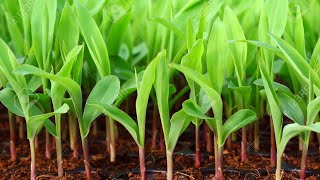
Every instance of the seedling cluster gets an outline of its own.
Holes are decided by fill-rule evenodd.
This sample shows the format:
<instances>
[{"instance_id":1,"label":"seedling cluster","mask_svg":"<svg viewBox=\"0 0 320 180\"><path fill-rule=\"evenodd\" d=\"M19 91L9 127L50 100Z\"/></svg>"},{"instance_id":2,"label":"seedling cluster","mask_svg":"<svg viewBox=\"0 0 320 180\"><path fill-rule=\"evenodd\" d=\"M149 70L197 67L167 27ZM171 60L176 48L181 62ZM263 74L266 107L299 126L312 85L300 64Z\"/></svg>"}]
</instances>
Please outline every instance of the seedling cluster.
<instances>
[{"instance_id":1,"label":"seedling cluster","mask_svg":"<svg viewBox=\"0 0 320 180\"><path fill-rule=\"evenodd\" d=\"M10 146L11 160L16 162L16 128L23 137L25 127L30 146L31 167L30 176L31 180L36 180L36 149L39 133L46 132L46 158L51 158L52 137L54 137L57 161L58 177L64 177L63 160L62 132L67 132L74 157L78 158L79 152L83 158L87 180L92 178L90 160L89 134L97 135L99 125L97 119L105 118L106 142L111 163L116 161L117 138L121 138L118 127L123 126L132 137L138 148L141 180L147 178L146 172L145 153L147 147L157 148L157 136L159 136L167 159L167 179L172 180L174 176L174 167L173 154L180 137L186 130L194 132L195 154L195 168L201 168L200 134L204 133L202 127L205 127L207 151L214 154L215 168L212 172L218 180L224 178L223 160L224 150L229 150L235 141L241 141L241 159L245 164L247 157L247 145L252 145L256 151L260 151L259 132L261 123L271 128L270 140L270 165L276 168L275 179L281 179L282 157L288 143L294 136L299 136L301 156L300 178L304 180L310 137L315 133L320 133L319 113L320 107L320 23L320 2L316 0L254 0L242 1L220 0L192 0L188 1L172 0L157 1L127 0L2 0L0 15L0 101L8 110L10 133ZM152 144L146 144L146 124L152 124ZM81 140L82 150L78 152L78 136ZM214 139L210 139L210 133L214 133ZM254 135L252 139L248 138L248 134Z\"/></svg>"}]
</instances>

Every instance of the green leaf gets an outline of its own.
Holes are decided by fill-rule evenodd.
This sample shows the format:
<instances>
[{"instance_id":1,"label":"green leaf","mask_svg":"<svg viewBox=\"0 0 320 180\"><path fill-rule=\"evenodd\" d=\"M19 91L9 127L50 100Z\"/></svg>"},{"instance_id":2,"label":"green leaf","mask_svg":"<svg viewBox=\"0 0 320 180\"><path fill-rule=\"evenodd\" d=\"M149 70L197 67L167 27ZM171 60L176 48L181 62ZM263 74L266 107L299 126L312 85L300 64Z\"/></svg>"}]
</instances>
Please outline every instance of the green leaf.
<instances>
[{"instance_id":1,"label":"green leaf","mask_svg":"<svg viewBox=\"0 0 320 180\"><path fill-rule=\"evenodd\" d=\"M44 124L47 119L57 114L62 114L66 113L69 109L69 106L65 104L55 111L51 113L43 114L30 117L29 121L27 121L27 125L28 129L27 133L28 135L28 139L30 139L34 138L37 133L41 128Z\"/></svg>"},{"instance_id":2,"label":"green leaf","mask_svg":"<svg viewBox=\"0 0 320 180\"><path fill-rule=\"evenodd\" d=\"M278 96L277 98L272 82L268 73L265 65L264 64L260 64L260 70L262 77L264 86L266 93L267 98L271 112L272 117L275 131L276 143L278 145L280 144L282 131L282 113L280 108Z\"/></svg>"},{"instance_id":3,"label":"green leaf","mask_svg":"<svg viewBox=\"0 0 320 180\"><path fill-rule=\"evenodd\" d=\"M174 23L169 20L168 20L164 18L156 18L152 20L155 22L157 22L161 24L166 27L177 35L179 36L177 37L185 37L184 34L185 33L181 30L179 26L178 26Z\"/></svg>"},{"instance_id":4,"label":"green leaf","mask_svg":"<svg viewBox=\"0 0 320 180\"><path fill-rule=\"evenodd\" d=\"M13 49L14 49L16 55L20 56L24 55L24 42L23 35L19 28L19 24L14 21L17 21L16 17L13 17L10 13L6 12L4 13L6 18L8 29L11 39L13 45ZM4 10L5 12L5 9L1 9Z\"/></svg>"},{"instance_id":5,"label":"green leaf","mask_svg":"<svg viewBox=\"0 0 320 180\"><path fill-rule=\"evenodd\" d=\"M225 24L225 30L227 34L229 40L244 40L246 39L242 28L235 14L229 6L225 6L223 20ZM233 44L229 44L229 46L234 64L236 69L235 70L236 74L238 78L238 81L243 81L245 74L245 64L247 57L247 44L239 44L231 43ZM226 53L225 58L225 59L224 63L228 61L227 57L228 57ZM222 45L219 43L217 43L218 46ZM222 52L219 53L223 54Z\"/></svg>"},{"instance_id":6,"label":"green leaf","mask_svg":"<svg viewBox=\"0 0 320 180\"><path fill-rule=\"evenodd\" d=\"M226 62L228 62L228 44L227 40L228 40L224 23L218 18L217 18L212 27L212 28L208 42L207 55L206 59L208 76L210 81L213 86L213 87L217 92L221 93L225 77Z\"/></svg>"},{"instance_id":7,"label":"green leaf","mask_svg":"<svg viewBox=\"0 0 320 180\"><path fill-rule=\"evenodd\" d=\"M24 114L19 101L15 92L7 88L0 90L0 100L1 102L8 110L16 115L21 116L19 117L24 117Z\"/></svg>"},{"instance_id":8,"label":"green leaf","mask_svg":"<svg viewBox=\"0 0 320 180\"><path fill-rule=\"evenodd\" d=\"M187 115L200 119L205 119L203 120L209 119L213 119L213 118L206 116L206 112L203 112L203 111L200 106L195 103L192 99L187 99L189 100L184 101L182 105L183 109L183 110Z\"/></svg>"},{"instance_id":9,"label":"green leaf","mask_svg":"<svg viewBox=\"0 0 320 180\"><path fill-rule=\"evenodd\" d=\"M304 119L304 115L300 107L296 101L296 100L290 97L287 93L281 92L276 92L276 94L279 100L280 106L281 109L284 115L285 115L295 122L301 125L305 125Z\"/></svg>"},{"instance_id":10,"label":"green leaf","mask_svg":"<svg viewBox=\"0 0 320 180\"><path fill-rule=\"evenodd\" d=\"M298 124L294 123L293 124L289 124L287 125L283 128L283 132L280 144L278 145L277 146L277 154L283 154L284 151L286 146L289 141L289 140L305 131L309 130L306 126L302 126Z\"/></svg>"},{"instance_id":11,"label":"green leaf","mask_svg":"<svg viewBox=\"0 0 320 180\"><path fill-rule=\"evenodd\" d=\"M315 72L319 72L320 64L319 65L320 61L319 63L320 59L320 38L319 38L317 43L313 51L312 56L310 62L310 66L315 70L317 71Z\"/></svg>"},{"instance_id":12,"label":"green leaf","mask_svg":"<svg viewBox=\"0 0 320 180\"><path fill-rule=\"evenodd\" d=\"M134 76L133 76L121 85L118 97L117 98L115 101L114 105L117 107L119 107L122 102L131 94L135 91L136 91L137 87L136 77ZM139 82L138 84L140 84L141 81L144 73L144 71L142 71L137 74L137 78Z\"/></svg>"},{"instance_id":13,"label":"green leaf","mask_svg":"<svg viewBox=\"0 0 320 180\"><path fill-rule=\"evenodd\" d=\"M160 116L160 118L163 129L165 140L166 146L168 142L169 131L170 125L169 99L169 95L170 91L169 84L168 62L168 60L166 57L166 51L161 51L156 58L152 63L154 62L155 63L155 67L154 71L155 71L154 81L145 81L145 83L149 83L153 82L155 91L156 93L156 98ZM144 82L143 79L140 88L142 88L143 82ZM139 91L141 90L138 90L138 97L139 95ZM138 100L136 105L138 106ZM146 93L149 95L150 92Z\"/></svg>"},{"instance_id":14,"label":"green leaf","mask_svg":"<svg viewBox=\"0 0 320 180\"><path fill-rule=\"evenodd\" d=\"M216 118L217 117L221 117L222 119L222 109L223 105L222 104L222 100L218 92L214 90L211 86L211 82L207 80L205 76L198 72L191 69L190 68L175 64L171 64L170 66L180 71L187 77L191 79L201 86L206 93L208 95L206 96L210 102L214 112Z\"/></svg>"},{"instance_id":15,"label":"green leaf","mask_svg":"<svg viewBox=\"0 0 320 180\"><path fill-rule=\"evenodd\" d=\"M78 119L80 119L80 124L81 122L82 116L82 92L80 86L74 81L69 78L67 78L51 74L44 71L40 69L30 65L22 65L22 66L16 69L15 69L14 73L16 74L23 75L27 75L31 74L45 78L60 84L62 86L67 90L71 97L73 102ZM81 123L80 129L84 128L83 127Z\"/></svg>"},{"instance_id":16,"label":"green leaf","mask_svg":"<svg viewBox=\"0 0 320 180\"><path fill-rule=\"evenodd\" d=\"M186 129L189 125L192 120L192 118L186 114L185 113L183 110L180 110L173 115L170 121L171 124L169 134L169 139L168 148L167 146L168 151L173 152L178 140L181 135Z\"/></svg>"},{"instance_id":17,"label":"green leaf","mask_svg":"<svg viewBox=\"0 0 320 180\"><path fill-rule=\"evenodd\" d=\"M109 53L112 55L116 56L119 55L120 49L123 44L125 39L124 34L126 32L129 30L129 25L132 15L131 13L128 13L124 15L118 20L112 24L108 33L107 45Z\"/></svg>"},{"instance_id":18,"label":"green leaf","mask_svg":"<svg viewBox=\"0 0 320 180\"><path fill-rule=\"evenodd\" d=\"M291 90L286 86L277 82L274 82L273 80L272 84L274 88L274 89L276 92L279 91L291 93ZM264 86L263 81L262 79L258 79L254 81L254 84L258 86Z\"/></svg>"},{"instance_id":19,"label":"green leaf","mask_svg":"<svg viewBox=\"0 0 320 180\"><path fill-rule=\"evenodd\" d=\"M92 90L87 100L86 104L106 104L110 105L114 102L118 95L120 88L120 83L119 79L115 76L110 75L99 81ZM102 112L96 110L94 107L86 105L84 110L83 119L83 128L84 126L83 132L83 136L86 137L89 133L91 125L91 124L101 113Z\"/></svg>"},{"instance_id":20,"label":"green leaf","mask_svg":"<svg viewBox=\"0 0 320 180\"><path fill-rule=\"evenodd\" d=\"M308 126L314 123L315 119L318 115L320 110L320 97L317 97L317 98L310 102L307 107L307 120L306 125Z\"/></svg>"},{"instance_id":21,"label":"green leaf","mask_svg":"<svg viewBox=\"0 0 320 180\"><path fill-rule=\"evenodd\" d=\"M295 42L297 51L305 58L308 56L306 56L305 41L305 37L303 21L302 14L300 7L297 4L295 7L296 18L295 27Z\"/></svg>"},{"instance_id":22,"label":"green leaf","mask_svg":"<svg viewBox=\"0 0 320 180\"><path fill-rule=\"evenodd\" d=\"M45 0L38 0L34 5L34 7L32 13L31 24L32 40L35 54L39 67L47 71L48 66L50 66L49 58L50 58L53 41L55 22L56 18L57 6L57 0L53 0L49 1Z\"/></svg>"},{"instance_id":23,"label":"green leaf","mask_svg":"<svg viewBox=\"0 0 320 180\"><path fill-rule=\"evenodd\" d=\"M88 106L91 106L95 108L107 116L110 117L115 120L121 124L126 128L138 145L142 146L143 147L145 145L141 144L140 144L138 136L139 136L139 132L138 127L134 120L128 115L124 112L116 107L106 104L88 104Z\"/></svg>"},{"instance_id":24,"label":"green leaf","mask_svg":"<svg viewBox=\"0 0 320 180\"><path fill-rule=\"evenodd\" d=\"M251 110L246 109L240 110L235 113L227 120L223 126L223 131L222 129L223 135L221 144L218 145L222 146L223 145L228 137L231 133L236 131L241 128L246 126L246 125L250 124L256 120L257 120L257 117L255 112Z\"/></svg>"},{"instance_id":25,"label":"green leaf","mask_svg":"<svg viewBox=\"0 0 320 180\"><path fill-rule=\"evenodd\" d=\"M68 1L66 1L62 12L61 15L59 23L59 27L57 31L57 38L60 48L61 53L64 55L63 58L78 44L79 38L79 26L77 22L76 15Z\"/></svg>"},{"instance_id":26,"label":"green leaf","mask_svg":"<svg viewBox=\"0 0 320 180\"><path fill-rule=\"evenodd\" d=\"M96 23L93 18L90 14L88 10L84 7L76 0L75 1L79 25L83 36L90 52L92 58L98 70L100 77L103 77L108 75L111 73L110 66L108 51L102 35Z\"/></svg>"},{"instance_id":27,"label":"green leaf","mask_svg":"<svg viewBox=\"0 0 320 180\"><path fill-rule=\"evenodd\" d=\"M307 62L299 53L296 49L286 42L277 36L271 35L271 36L277 43L277 44L285 56L287 58L283 59L293 68L297 75L299 75L307 84L309 81L309 71L310 71L312 78L317 89L315 89L315 93L318 95L320 94L319 90L320 86L320 79L318 75L310 66Z\"/></svg>"},{"instance_id":28,"label":"green leaf","mask_svg":"<svg viewBox=\"0 0 320 180\"><path fill-rule=\"evenodd\" d=\"M288 0L280 0L282 1L276 0L267 0L265 4L265 10L268 20L269 32L278 36L281 36L283 33L285 29L288 16L288 10L289 12L288 4Z\"/></svg>"}]
</instances>

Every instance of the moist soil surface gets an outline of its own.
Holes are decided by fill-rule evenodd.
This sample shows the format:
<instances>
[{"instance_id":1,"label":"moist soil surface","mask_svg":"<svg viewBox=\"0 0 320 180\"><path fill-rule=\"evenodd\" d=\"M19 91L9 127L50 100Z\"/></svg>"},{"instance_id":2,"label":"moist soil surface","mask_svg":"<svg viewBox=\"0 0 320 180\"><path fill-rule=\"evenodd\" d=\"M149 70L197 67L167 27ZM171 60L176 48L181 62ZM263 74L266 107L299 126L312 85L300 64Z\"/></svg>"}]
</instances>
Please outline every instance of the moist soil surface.
<instances>
[{"instance_id":1,"label":"moist soil surface","mask_svg":"<svg viewBox=\"0 0 320 180\"><path fill-rule=\"evenodd\" d=\"M118 124L117 154L115 163L110 163L108 154L105 143L104 121L99 119L99 130L97 136L90 135L89 141L92 171L93 179L139 179L139 166L138 149L134 141L122 126ZM247 161L241 163L240 148L240 130L238 133L238 141L233 142L231 149L224 151L224 179L274 179L275 168L270 166L269 152L270 146L270 129L261 129L260 136L260 151L253 150L252 144L248 143L247 154ZM175 150L174 159L174 179L203 179L214 179L214 154L206 152L206 144L203 133L201 136L201 148L202 156L200 169L194 168L194 144L189 142L194 142L194 126L190 126L180 139ZM16 147L17 153L17 159L14 163L10 159L9 128L7 121L1 121L0 126L0 179L29 179L30 175L30 157L29 144L26 139L21 140L17 137ZM152 139L151 136L151 126L149 123L146 133L147 137L146 146L146 159L147 175L148 179L166 179L166 160L164 151L160 149L160 145L155 149L150 149ZM52 157L50 160L45 157L45 133L41 132L38 136L39 148L37 149L36 166L38 179L57 179L57 172L55 148L52 148ZM65 175L62 179L85 179L82 154L79 140L79 158L74 158L66 136L63 141L63 164ZM283 171L282 175L283 179L299 179L299 170L301 153L298 148L298 137L289 142L285 153L283 157ZM310 143L309 153L307 163L307 179L320 179L320 160L317 140L315 136L313 142Z\"/></svg>"}]
</instances>

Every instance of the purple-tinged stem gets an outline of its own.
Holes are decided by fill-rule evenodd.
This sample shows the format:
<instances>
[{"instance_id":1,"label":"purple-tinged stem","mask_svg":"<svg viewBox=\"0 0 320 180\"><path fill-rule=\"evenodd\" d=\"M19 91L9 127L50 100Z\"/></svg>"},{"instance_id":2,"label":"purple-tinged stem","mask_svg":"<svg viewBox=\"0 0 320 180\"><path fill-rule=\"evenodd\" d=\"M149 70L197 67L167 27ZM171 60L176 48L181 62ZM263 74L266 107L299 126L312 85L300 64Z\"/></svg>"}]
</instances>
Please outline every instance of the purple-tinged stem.
<instances>
[{"instance_id":1,"label":"purple-tinged stem","mask_svg":"<svg viewBox=\"0 0 320 180\"><path fill-rule=\"evenodd\" d=\"M216 172L216 177L218 180L222 180L223 178L223 170L222 172L223 164L223 146L219 147L218 146L218 150L217 154L218 154L217 158L217 162L216 167L217 165Z\"/></svg>"},{"instance_id":2,"label":"purple-tinged stem","mask_svg":"<svg viewBox=\"0 0 320 180\"><path fill-rule=\"evenodd\" d=\"M255 121L257 122L254 122L254 146L255 150L259 151L260 149L259 134L259 121Z\"/></svg>"},{"instance_id":3,"label":"purple-tinged stem","mask_svg":"<svg viewBox=\"0 0 320 180\"><path fill-rule=\"evenodd\" d=\"M270 162L272 167L275 167L276 165L276 150L275 135L273 123L272 118L270 118L270 127L271 131L270 135L271 140L270 143L271 141L270 157Z\"/></svg>"},{"instance_id":4,"label":"purple-tinged stem","mask_svg":"<svg viewBox=\"0 0 320 180\"><path fill-rule=\"evenodd\" d=\"M16 141L15 138L16 140L15 129L15 119L13 114L9 111L8 110L9 119L10 135L10 151L11 159L12 161L16 161L16 150L15 145Z\"/></svg>"},{"instance_id":5,"label":"purple-tinged stem","mask_svg":"<svg viewBox=\"0 0 320 180\"><path fill-rule=\"evenodd\" d=\"M19 124L19 139L24 140L25 139L24 126L25 128L24 123L24 122L23 118L22 118L18 116L16 116L16 119Z\"/></svg>"},{"instance_id":6,"label":"purple-tinged stem","mask_svg":"<svg viewBox=\"0 0 320 180\"><path fill-rule=\"evenodd\" d=\"M206 148L208 153L212 153L213 152L212 141L212 135L211 137L212 132L211 131L208 127L206 123L204 124L205 130L206 144Z\"/></svg>"},{"instance_id":7,"label":"purple-tinged stem","mask_svg":"<svg viewBox=\"0 0 320 180\"><path fill-rule=\"evenodd\" d=\"M246 147L247 139L246 141L247 137L246 137L247 135L246 130L246 126L242 128L242 134L241 149L241 159L242 161L246 161Z\"/></svg>"},{"instance_id":8,"label":"purple-tinged stem","mask_svg":"<svg viewBox=\"0 0 320 180\"><path fill-rule=\"evenodd\" d=\"M141 180L145 180L146 178L146 173L145 158L145 152L143 147L139 147L139 155L140 171L140 178Z\"/></svg>"},{"instance_id":9,"label":"purple-tinged stem","mask_svg":"<svg viewBox=\"0 0 320 180\"><path fill-rule=\"evenodd\" d=\"M195 137L196 135L195 140L196 144L195 149L196 147L195 152L195 168L200 168L201 160L200 144L200 139L199 126L195 126Z\"/></svg>"},{"instance_id":10,"label":"purple-tinged stem","mask_svg":"<svg viewBox=\"0 0 320 180\"><path fill-rule=\"evenodd\" d=\"M92 179L91 176L91 170L90 161L89 148L88 141L87 137L86 137L82 139L82 144L84 159L85 170L86 174L86 178L87 180L91 180Z\"/></svg>"}]
</instances>

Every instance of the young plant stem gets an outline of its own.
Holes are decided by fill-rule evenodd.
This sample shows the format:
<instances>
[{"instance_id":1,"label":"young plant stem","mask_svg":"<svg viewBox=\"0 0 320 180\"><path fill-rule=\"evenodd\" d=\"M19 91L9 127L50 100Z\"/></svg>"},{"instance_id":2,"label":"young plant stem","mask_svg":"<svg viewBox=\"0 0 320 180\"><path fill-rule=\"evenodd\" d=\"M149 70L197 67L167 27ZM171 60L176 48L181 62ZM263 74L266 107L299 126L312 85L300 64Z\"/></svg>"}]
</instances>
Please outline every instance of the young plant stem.
<instances>
[{"instance_id":1,"label":"young plant stem","mask_svg":"<svg viewBox=\"0 0 320 180\"><path fill-rule=\"evenodd\" d=\"M139 147L139 155L140 171L140 178L141 180L145 180L146 178L146 173L145 158L145 152L143 147Z\"/></svg>"},{"instance_id":2,"label":"young plant stem","mask_svg":"<svg viewBox=\"0 0 320 180\"><path fill-rule=\"evenodd\" d=\"M92 131L92 135L93 137L97 137L98 135L98 122L96 121L93 122Z\"/></svg>"},{"instance_id":3,"label":"young plant stem","mask_svg":"<svg viewBox=\"0 0 320 180\"><path fill-rule=\"evenodd\" d=\"M195 144L196 142L195 149L195 168L200 168L201 160L200 144L200 137L199 126L196 125L195 128Z\"/></svg>"},{"instance_id":4,"label":"young plant stem","mask_svg":"<svg viewBox=\"0 0 320 180\"><path fill-rule=\"evenodd\" d=\"M299 151L302 151L303 145L302 139L300 134L299 136Z\"/></svg>"},{"instance_id":5,"label":"young plant stem","mask_svg":"<svg viewBox=\"0 0 320 180\"><path fill-rule=\"evenodd\" d=\"M87 137L86 137L82 139L82 144L84 159L85 170L86 174L86 178L87 180L91 180L92 179L91 176L91 168L90 163L89 148L88 141Z\"/></svg>"},{"instance_id":6,"label":"young plant stem","mask_svg":"<svg viewBox=\"0 0 320 180\"><path fill-rule=\"evenodd\" d=\"M108 123L109 121L110 133L110 162L115 162L116 158L115 139L115 123L113 119L111 118L109 118L109 119Z\"/></svg>"},{"instance_id":7,"label":"young plant stem","mask_svg":"<svg viewBox=\"0 0 320 180\"><path fill-rule=\"evenodd\" d=\"M222 180L223 178L223 174L222 170L223 166L223 146L219 147L218 146L217 158L217 162L216 167L217 165L216 172L216 177L218 180Z\"/></svg>"},{"instance_id":8,"label":"young plant stem","mask_svg":"<svg viewBox=\"0 0 320 180\"><path fill-rule=\"evenodd\" d=\"M19 139L23 140L24 138L25 140L24 126L25 128L24 123L24 121L21 117L17 116L16 115L16 119L19 124Z\"/></svg>"},{"instance_id":9,"label":"young plant stem","mask_svg":"<svg viewBox=\"0 0 320 180\"><path fill-rule=\"evenodd\" d=\"M270 120L270 127L271 131L270 136L271 147L270 152L270 162L272 167L275 167L276 163L276 149L275 134L274 130L273 121L271 117Z\"/></svg>"},{"instance_id":10,"label":"young plant stem","mask_svg":"<svg viewBox=\"0 0 320 180\"><path fill-rule=\"evenodd\" d=\"M215 173L216 176L218 171L218 165L217 167L218 161L218 157L217 159L218 155L218 141L217 136L218 135L214 134L214 150L215 164L215 171L216 175Z\"/></svg>"},{"instance_id":11,"label":"young plant stem","mask_svg":"<svg viewBox=\"0 0 320 180\"><path fill-rule=\"evenodd\" d=\"M308 151L309 143L307 140L307 142L303 142L302 149L302 156L301 160L300 173L300 179L303 180L305 179L306 173L305 175L306 165Z\"/></svg>"},{"instance_id":12,"label":"young plant stem","mask_svg":"<svg viewBox=\"0 0 320 180\"><path fill-rule=\"evenodd\" d=\"M226 145L227 150L231 150L232 148L232 137L230 136L227 138Z\"/></svg>"},{"instance_id":13,"label":"young plant stem","mask_svg":"<svg viewBox=\"0 0 320 180\"><path fill-rule=\"evenodd\" d=\"M251 123L249 126L249 134L248 141L249 143L253 143L253 126Z\"/></svg>"},{"instance_id":14,"label":"young plant stem","mask_svg":"<svg viewBox=\"0 0 320 180\"><path fill-rule=\"evenodd\" d=\"M204 123L205 132L206 142L206 148L208 153L212 153L213 148L212 147L212 142L211 131L208 127L206 123Z\"/></svg>"},{"instance_id":15,"label":"young plant stem","mask_svg":"<svg viewBox=\"0 0 320 180\"><path fill-rule=\"evenodd\" d=\"M46 152L45 155L46 153L46 158L49 159L51 159L51 139L50 134L47 130L45 131L46 137Z\"/></svg>"},{"instance_id":16,"label":"young plant stem","mask_svg":"<svg viewBox=\"0 0 320 180\"><path fill-rule=\"evenodd\" d=\"M152 129L152 140L151 149L155 149L157 146L157 142L158 126L158 108L156 104L154 104L153 109L153 114Z\"/></svg>"},{"instance_id":17,"label":"young plant stem","mask_svg":"<svg viewBox=\"0 0 320 180\"><path fill-rule=\"evenodd\" d=\"M277 160L276 175L276 180L280 180L281 178L281 166L282 154L277 154Z\"/></svg>"},{"instance_id":18,"label":"young plant stem","mask_svg":"<svg viewBox=\"0 0 320 180\"><path fill-rule=\"evenodd\" d=\"M173 153L169 151L168 150L166 154L167 162L167 180L173 180L173 159L172 155Z\"/></svg>"},{"instance_id":19,"label":"young plant stem","mask_svg":"<svg viewBox=\"0 0 320 180\"><path fill-rule=\"evenodd\" d=\"M78 127L76 123L77 123L77 122L73 115L69 114L68 118L69 126L70 142L71 149L73 150L73 156L74 158L78 158L78 153L77 136L77 129Z\"/></svg>"},{"instance_id":20,"label":"young plant stem","mask_svg":"<svg viewBox=\"0 0 320 180\"><path fill-rule=\"evenodd\" d=\"M36 157L35 150L35 142L33 138L31 139L29 139L30 148L31 158L31 169L30 173L31 171L30 179L32 180L36 180L36 167L35 165L36 159L35 155Z\"/></svg>"},{"instance_id":21,"label":"young plant stem","mask_svg":"<svg viewBox=\"0 0 320 180\"><path fill-rule=\"evenodd\" d=\"M38 136L35 136L34 142L35 146L35 148L37 151L39 147Z\"/></svg>"},{"instance_id":22,"label":"young plant stem","mask_svg":"<svg viewBox=\"0 0 320 180\"><path fill-rule=\"evenodd\" d=\"M46 145L45 154L47 159L51 159L51 140L50 133L46 130L45 129L46 141ZM46 79L42 78L41 77L42 81L42 88L43 88L42 90L45 95L47 94L48 81ZM38 149L38 138L36 141L36 149Z\"/></svg>"},{"instance_id":23,"label":"young plant stem","mask_svg":"<svg viewBox=\"0 0 320 180\"><path fill-rule=\"evenodd\" d=\"M56 137L56 147L57 159L58 173L58 177L62 177L63 175L63 167L62 154L62 150L61 139L60 137Z\"/></svg>"},{"instance_id":24,"label":"young plant stem","mask_svg":"<svg viewBox=\"0 0 320 180\"><path fill-rule=\"evenodd\" d=\"M246 138L247 140L246 126L242 128L242 134L241 149L241 159L242 161L246 161L246 145L247 141Z\"/></svg>"},{"instance_id":25,"label":"young plant stem","mask_svg":"<svg viewBox=\"0 0 320 180\"><path fill-rule=\"evenodd\" d=\"M63 175L63 167L62 156L62 152L61 135L61 117L60 115L56 115L55 117L56 129L57 133L56 142L56 149L57 159L58 173L58 177L62 177Z\"/></svg>"},{"instance_id":26,"label":"young plant stem","mask_svg":"<svg viewBox=\"0 0 320 180\"><path fill-rule=\"evenodd\" d=\"M259 134L259 121L255 121L254 124L254 146L255 150L259 151L260 149Z\"/></svg>"},{"instance_id":27,"label":"young plant stem","mask_svg":"<svg viewBox=\"0 0 320 180\"><path fill-rule=\"evenodd\" d=\"M16 153L15 142L16 144L15 138L16 140L15 133L15 119L13 113L12 114L9 110L8 113L9 119L10 135L10 151L11 159L12 161L16 161Z\"/></svg>"},{"instance_id":28,"label":"young plant stem","mask_svg":"<svg viewBox=\"0 0 320 180\"><path fill-rule=\"evenodd\" d=\"M107 116L105 122L106 120L106 148L107 152L110 152L110 128L109 119Z\"/></svg>"}]
</instances>

